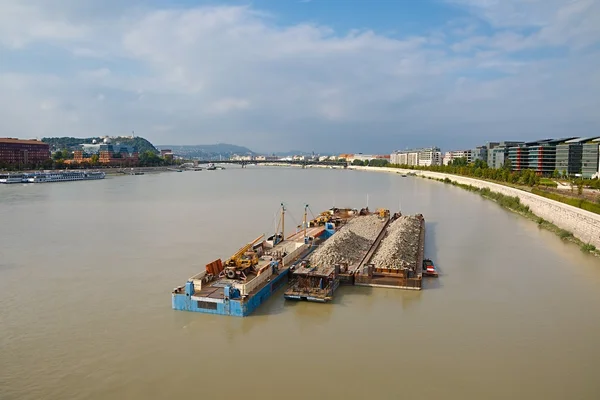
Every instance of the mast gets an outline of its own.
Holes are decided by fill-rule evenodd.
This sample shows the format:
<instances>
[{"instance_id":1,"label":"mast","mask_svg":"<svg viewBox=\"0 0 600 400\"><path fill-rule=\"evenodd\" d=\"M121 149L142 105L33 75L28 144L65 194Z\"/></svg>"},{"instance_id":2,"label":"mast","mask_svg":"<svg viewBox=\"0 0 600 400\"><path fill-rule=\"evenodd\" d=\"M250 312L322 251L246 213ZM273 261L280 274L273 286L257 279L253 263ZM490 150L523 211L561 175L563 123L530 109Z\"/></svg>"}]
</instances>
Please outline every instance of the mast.
<instances>
[{"instance_id":1,"label":"mast","mask_svg":"<svg viewBox=\"0 0 600 400\"><path fill-rule=\"evenodd\" d=\"M307 214L308 204L305 205L304 214L303 224L304 232L304 237L306 240L307 230Z\"/></svg>"},{"instance_id":2,"label":"mast","mask_svg":"<svg viewBox=\"0 0 600 400\"><path fill-rule=\"evenodd\" d=\"M284 220L285 216L285 207L283 203L281 203L281 227L282 241L285 240L285 224Z\"/></svg>"}]
</instances>

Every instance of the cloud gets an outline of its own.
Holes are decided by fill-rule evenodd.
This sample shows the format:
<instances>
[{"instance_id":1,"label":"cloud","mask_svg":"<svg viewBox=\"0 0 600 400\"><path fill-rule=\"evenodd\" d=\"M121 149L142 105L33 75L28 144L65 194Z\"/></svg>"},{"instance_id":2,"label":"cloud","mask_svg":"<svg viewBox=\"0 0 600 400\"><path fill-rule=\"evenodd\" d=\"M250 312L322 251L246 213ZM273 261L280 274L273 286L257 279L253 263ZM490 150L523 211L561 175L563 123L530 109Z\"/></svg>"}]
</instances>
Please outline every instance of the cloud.
<instances>
[{"instance_id":1,"label":"cloud","mask_svg":"<svg viewBox=\"0 0 600 400\"><path fill-rule=\"evenodd\" d=\"M233 142L264 150L299 148L332 151L386 151L401 147L435 144L442 146L471 146L487 140L523 137L529 139L562 134L587 134L590 128L598 129L600 118L594 110L598 106L599 76L593 65L600 65L598 19L600 12L595 1L452 0L452 4L467 12L467 16L427 32L414 32L413 36L391 37L369 30L337 31L330 27L306 22L283 26L275 15L252 7L214 6L186 8L150 8L143 3L108 1L105 8L90 0L31 0L24 6L11 1L0 0L0 55L4 60L28 56L40 61L38 67L27 72L0 67L0 113L7 135L32 136L127 134L133 130L159 144ZM53 69L45 68L45 52L39 53L40 46L53 51ZM19 18L24 24L6 23Z\"/></svg>"},{"instance_id":2,"label":"cloud","mask_svg":"<svg viewBox=\"0 0 600 400\"><path fill-rule=\"evenodd\" d=\"M209 107L210 111L216 113L226 113L235 110L242 110L247 108L251 105L247 100L243 99L227 98L226 99L222 99L215 102Z\"/></svg>"}]
</instances>

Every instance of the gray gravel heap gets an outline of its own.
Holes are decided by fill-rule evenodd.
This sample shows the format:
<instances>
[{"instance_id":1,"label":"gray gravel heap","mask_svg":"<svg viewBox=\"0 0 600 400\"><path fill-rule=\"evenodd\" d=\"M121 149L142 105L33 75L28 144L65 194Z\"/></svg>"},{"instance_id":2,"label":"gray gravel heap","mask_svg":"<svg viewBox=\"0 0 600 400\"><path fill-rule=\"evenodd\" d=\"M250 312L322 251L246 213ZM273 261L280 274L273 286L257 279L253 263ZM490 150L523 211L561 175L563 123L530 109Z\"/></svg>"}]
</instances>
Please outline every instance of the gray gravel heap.
<instances>
[{"instance_id":1,"label":"gray gravel heap","mask_svg":"<svg viewBox=\"0 0 600 400\"><path fill-rule=\"evenodd\" d=\"M368 250L380 231L382 222L377 215L370 215L354 217L349 223L344 226L311 255L310 260L311 264L317 266L330 266L344 261L350 265L360 262L364 254L364 252Z\"/></svg>"},{"instance_id":2,"label":"gray gravel heap","mask_svg":"<svg viewBox=\"0 0 600 400\"><path fill-rule=\"evenodd\" d=\"M371 261L377 268L391 268L395 269L408 268L414 268L417 262L419 251L419 246L421 222L417 216L402 216L390 224L387 229L387 235L382 241Z\"/></svg>"},{"instance_id":3,"label":"gray gravel heap","mask_svg":"<svg viewBox=\"0 0 600 400\"><path fill-rule=\"evenodd\" d=\"M350 220L348 224L341 229L340 228L340 232L343 230L349 230L361 237L371 241L375 240L381 229L382 225L382 220L376 215L367 215L365 216L359 216Z\"/></svg>"}]
</instances>

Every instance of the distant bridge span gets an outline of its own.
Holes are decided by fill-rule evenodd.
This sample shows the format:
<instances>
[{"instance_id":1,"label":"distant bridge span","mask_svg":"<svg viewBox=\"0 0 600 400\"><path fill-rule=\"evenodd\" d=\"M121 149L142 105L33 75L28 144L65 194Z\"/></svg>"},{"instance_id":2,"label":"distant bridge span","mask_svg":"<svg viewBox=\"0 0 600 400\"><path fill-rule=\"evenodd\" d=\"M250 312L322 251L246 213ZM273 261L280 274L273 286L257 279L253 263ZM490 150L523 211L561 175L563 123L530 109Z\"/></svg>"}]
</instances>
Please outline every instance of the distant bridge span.
<instances>
[{"instance_id":1,"label":"distant bridge span","mask_svg":"<svg viewBox=\"0 0 600 400\"><path fill-rule=\"evenodd\" d=\"M200 164L207 164L211 163L220 164L237 164L243 167L249 164L280 164L299 165L303 166L312 165L335 166L344 167L344 169L347 165L347 162L331 161L323 161L301 160L284 161L282 160L277 161L267 160L254 160L250 161L246 160L224 160L220 161L214 160L198 160L197 163Z\"/></svg>"}]
</instances>

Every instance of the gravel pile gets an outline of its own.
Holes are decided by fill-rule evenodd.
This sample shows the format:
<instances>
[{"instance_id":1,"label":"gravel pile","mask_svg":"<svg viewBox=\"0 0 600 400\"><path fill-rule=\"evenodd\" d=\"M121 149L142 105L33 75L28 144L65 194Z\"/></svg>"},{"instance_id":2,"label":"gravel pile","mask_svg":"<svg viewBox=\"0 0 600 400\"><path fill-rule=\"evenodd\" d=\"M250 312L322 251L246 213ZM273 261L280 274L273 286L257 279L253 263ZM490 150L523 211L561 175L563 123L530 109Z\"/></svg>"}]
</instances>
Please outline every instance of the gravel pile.
<instances>
[{"instance_id":1,"label":"gravel pile","mask_svg":"<svg viewBox=\"0 0 600 400\"><path fill-rule=\"evenodd\" d=\"M398 269L405 268L414 268L417 262L419 251L419 247L421 220L419 216L402 216L389 225L387 229L387 235L382 241L377 251L374 255L371 261L377 268L394 268Z\"/></svg>"},{"instance_id":2,"label":"gravel pile","mask_svg":"<svg viewBox=\"0 0 600 400\"><path fill-rule=\"evenodd\" d=\"M370 215L366 216L359 216L353 219L336 233L311 255L310 259L311 265L322 266L330 266L335 264L344 262L350 265L360 262L366 251L368 250L380 231L382 222L376 215Z\"/></svg>"},{"instance_id":3,"label":"gravel pile","mask_svg":"<svg viewBox=\"0 0 600 400\"><path fill-rule=\"evenodd\" d=\"M340 228L340 232L344 230L349 230L361 237L368 240L373 241L375 240L381 229L382 225L382 220L376 215L367 215L365 216L359 216L350 220L348 224L341 229Z\"/></svg>"}]
</instances>

